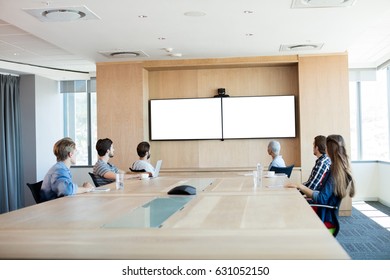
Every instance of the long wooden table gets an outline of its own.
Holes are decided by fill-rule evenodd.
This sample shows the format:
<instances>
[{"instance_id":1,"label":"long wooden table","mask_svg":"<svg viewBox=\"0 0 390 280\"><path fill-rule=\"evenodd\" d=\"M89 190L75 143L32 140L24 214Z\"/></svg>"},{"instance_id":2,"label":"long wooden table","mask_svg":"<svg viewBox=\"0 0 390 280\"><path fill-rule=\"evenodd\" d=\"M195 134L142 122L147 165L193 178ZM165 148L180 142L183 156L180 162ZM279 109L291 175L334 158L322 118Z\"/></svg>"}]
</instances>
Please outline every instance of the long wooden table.
<instances>
[{"instance_id":1,"label":"long wooden table","mask_svg":"<svg viewBox=\"0 0 390 280\"><path fill-rule=\"evenodd\" d=\"M349 259L348 255L324 226L302 196L294 189L287 189L279 186L284 179L263 178L263 185L254 189L252 177L238 174L208 174L202 176L182 177L172 175L146 180L126 180L124 190L115 190L115 184L106 185L112 190L108 192L97 192L66 197L14 211L0 216L0 259L7 259ZM158 199L163 201L180 199L184 196L167 196L167 191L173 187L184 183L193 184L197 189L197 195L188 197L189 201L165 220L159 226L150 228L148 224L158 210L144 206ZM130 217L136 220L136 224L130 223Z\"/></svg>"}]
</instances>

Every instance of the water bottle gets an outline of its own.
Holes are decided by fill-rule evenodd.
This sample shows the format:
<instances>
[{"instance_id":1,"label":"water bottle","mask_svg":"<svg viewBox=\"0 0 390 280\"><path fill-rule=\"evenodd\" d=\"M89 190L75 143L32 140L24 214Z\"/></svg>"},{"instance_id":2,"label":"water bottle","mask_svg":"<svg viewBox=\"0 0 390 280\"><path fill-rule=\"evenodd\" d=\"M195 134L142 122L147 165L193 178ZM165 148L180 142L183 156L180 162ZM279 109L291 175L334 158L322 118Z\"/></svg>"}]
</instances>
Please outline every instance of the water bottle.
<instances>
[{"instance_id":1,"label":"water bottle","mask_svg":"<svg viewBox=\"0 0 390 280\"><path fill-rule=\"evenodd\" d=\"M257 163L257 178L258 180L257 185L261 187L262 177L262 167L261 163Z\"/></svg>"}]
</instances>

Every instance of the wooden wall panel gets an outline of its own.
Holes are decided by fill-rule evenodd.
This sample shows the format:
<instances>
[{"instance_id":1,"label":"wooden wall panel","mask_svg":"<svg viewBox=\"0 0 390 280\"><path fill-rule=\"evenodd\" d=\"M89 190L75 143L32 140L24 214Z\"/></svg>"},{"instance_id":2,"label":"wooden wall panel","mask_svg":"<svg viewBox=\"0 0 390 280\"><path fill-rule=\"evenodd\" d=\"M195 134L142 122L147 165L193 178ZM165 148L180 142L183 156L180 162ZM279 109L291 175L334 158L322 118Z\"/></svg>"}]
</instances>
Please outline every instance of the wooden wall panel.
<instances>
[{"instance_id":1,"label":"wooden wall panel","mask_svg":"<svg viewBox=\"0 0 390 280\"><path fill-rule=\"evenodd\" d=\"M98 137L109 137L115 139L117 152L115 160L122 168L127 167L136 158L135 147L140 141L149 139L148 128L148 99L173 98L209 97L216 95L217 88L224 87L231 96L272 95L293 94L297 97L297 137L292 139L279 139L282 145L282 154L288 164L294 164L304 170L304 180L316 160L312 154L312 143L314 135L321 134L339 133L344 135L349 144L348 71L347 54L337 54L333 55L286 57L285 62L281 57L255 58L204 60L156 61L112 63L100 63L97 68L98 118ZM270 139L249 139L251 140L175 141L152 141L152 164L159 158L164 159L164 168L210 168L214 167L227 168L251 168L259 161L265 165L269 164L270 158L266 152L266 148ZM272 116L266 120L248 120L253 122L260 121L272 121ZM277 108L275 108L275 117L277 117ZM337 106L342 103L342 110Z\"/></svg>"},{"instance_id":2,"label":"wooden wall panel","mask_svg":"<svg viewBox=\"0 0 390 280\"><path fill-rule=\"evenodd\" d=\"M149 140L145 138L145 124L148 124L145 120L147 105L147 97L144 90L145 84L143 80L147 77L144 71L142 64L97 64L97 106L98 138L109 138L113 140L115 151L115 157L110 161L120 168L127 171L131 163L137 159L136 146L140 141Z\"/></svg>"},{"instance_id":3,"label":"wooden wall panel","mask_svg":"<svg viewBox=\"0 0 390 280\"><path fill-rule=\"evenodd\" d=\"M232 96L248 96L293 94L298 96L298 80L297 65L293 64L289 66L234 68L200 69L185 69L149 71L149 95L150 99L174 98L213 97L221 87L226 88L228 94ZM257 161L267 166L270 161L270 157L267 153L267 146L270 139L249 139L245 140L227 140L223 141L215 140L185 141L152 141L154 155L164 159L164 168L170 168L174 169L181 168L255 168ZM299 137L292 139L279 139L283 148L282 154L287 162L300 166ZM263 121L272 121L272 115L268 120L247 120L252 122ZM277 115L277 107L274 114Z\"/></svg>"},{"instance_id":4,"label":"wooden wall panel","mask_svg":"<svg viewBox=\"0 0 390 280\"><path fill-rule=\"evenodd\" d=\"M304 179L308 177L316 159L312 153L312 145L314 137L321 134L326 136L330 134L341 134L345 139L349 150L350 136L349 90L348 69L348 63L347 54L342 55L324 56L303 56L299 58L299 84L300 118L301 151L302 171L302 175Z\"/></svg>"}]
</instances>

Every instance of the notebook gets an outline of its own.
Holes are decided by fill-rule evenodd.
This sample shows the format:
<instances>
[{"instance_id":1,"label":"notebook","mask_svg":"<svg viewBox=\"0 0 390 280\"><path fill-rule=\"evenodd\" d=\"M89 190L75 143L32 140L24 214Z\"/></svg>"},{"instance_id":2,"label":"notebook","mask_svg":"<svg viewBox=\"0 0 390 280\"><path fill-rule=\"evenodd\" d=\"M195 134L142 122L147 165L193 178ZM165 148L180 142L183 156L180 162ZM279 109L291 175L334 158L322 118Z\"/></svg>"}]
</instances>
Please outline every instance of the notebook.
<instances>
[{"instance_id":1,"label":"notebook","mask_svg":"<svg viewBox=\"0 0 390 280\"><path fill-rule=\"evenodd\" d=\"M158 160L156 164L155 170L153 178L155 178L159 176L160 168L161 170L162 160Z\"/></svg>"}]
</instances>

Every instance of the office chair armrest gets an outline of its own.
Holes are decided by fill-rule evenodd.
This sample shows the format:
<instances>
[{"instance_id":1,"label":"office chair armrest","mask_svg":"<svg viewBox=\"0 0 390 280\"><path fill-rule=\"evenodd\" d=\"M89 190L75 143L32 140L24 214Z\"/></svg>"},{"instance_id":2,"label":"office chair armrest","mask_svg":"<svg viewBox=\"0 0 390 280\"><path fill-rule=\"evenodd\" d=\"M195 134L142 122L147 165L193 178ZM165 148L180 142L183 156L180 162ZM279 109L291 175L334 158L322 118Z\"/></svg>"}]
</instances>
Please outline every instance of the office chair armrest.
<instances>
[{"instance_id":1,"label":"office chair armrest","mask_svg":"<svg viewBox=\"0 0 390 280\"><path fill-rule=\"evenodd\" d=\"M321 204L310 204L312 203L308 204L313 207L319 207L333 209L338 209L338 208L337 206L333 206Z\"/></svg>"}]
</instances>

